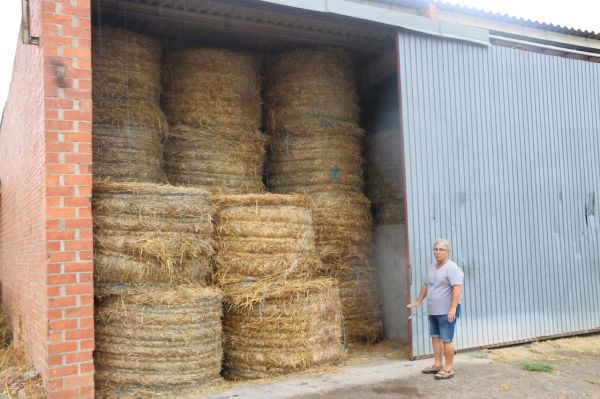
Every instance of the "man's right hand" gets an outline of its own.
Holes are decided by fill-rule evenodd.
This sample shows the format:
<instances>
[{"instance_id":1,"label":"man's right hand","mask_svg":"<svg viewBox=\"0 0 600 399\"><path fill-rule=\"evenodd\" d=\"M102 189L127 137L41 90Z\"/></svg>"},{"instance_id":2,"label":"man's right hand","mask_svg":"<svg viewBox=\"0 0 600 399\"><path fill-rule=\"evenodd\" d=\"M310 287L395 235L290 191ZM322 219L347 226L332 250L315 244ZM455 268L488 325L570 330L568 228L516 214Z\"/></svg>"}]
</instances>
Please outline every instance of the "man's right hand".
<instances>
[{"instance_id":1,"label":"man's right hand","mask_svg":"<svg viewBox=\"0 0 600 399\"><path fill-rule=\"evenodd\" d=\"M421 304L421 302L417 302L419 301L415 302L405 305L408 307L406 308L412 308L419 307Z\"/></svg>"}]
</instances>

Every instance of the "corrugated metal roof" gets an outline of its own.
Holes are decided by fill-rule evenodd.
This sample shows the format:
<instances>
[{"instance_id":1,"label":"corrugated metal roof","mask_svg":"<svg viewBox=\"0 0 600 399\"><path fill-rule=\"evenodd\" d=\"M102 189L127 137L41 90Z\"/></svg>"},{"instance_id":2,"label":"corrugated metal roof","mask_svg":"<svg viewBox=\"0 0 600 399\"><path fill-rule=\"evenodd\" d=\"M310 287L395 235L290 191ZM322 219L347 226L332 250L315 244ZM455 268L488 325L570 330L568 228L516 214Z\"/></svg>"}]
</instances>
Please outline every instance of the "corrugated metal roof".
<instances>
[{"instance_id":1,"label":"corrugated metal roof","mask_svg":"<svg viewBox=\"0 0 600 399\"><path fill-rule=\"evenodd\" d=\"M352 19L330 14L316 14L312 12L253 1L230 0L226 1L212 0L97 0L94 7L95 23L102 25L124 25L131 29L166 39L183 41L209 43L216 46L221 45L250 48L266 48L277 50L291 44L304 43L308 45L330 45L341 46L356 51L358 55L367 57L382 53L395 45L395 31L387 26L369 22L358 24ZM243 31L243 41L239 36Z\"/></svg>"},{"instance_id":2,"label":"corrugated metal roof","mask_svg":"<svg viewBox=\"0 0 600 399\"><path fill-rule=\"evenodd\" d=\"M494 12L467 6L459 5L450 2L446 2L438 0L431 1L423 0L372 0L373 2L394 5L411 8L421 8L430 3L435 4L438 9L448 11L479 17L487 18L493 20L503 22L560 33L586 38L600 40L600 33L596 32L558 25L540 21L536 21L506 14Z\"/></svg>"}]
</instances>

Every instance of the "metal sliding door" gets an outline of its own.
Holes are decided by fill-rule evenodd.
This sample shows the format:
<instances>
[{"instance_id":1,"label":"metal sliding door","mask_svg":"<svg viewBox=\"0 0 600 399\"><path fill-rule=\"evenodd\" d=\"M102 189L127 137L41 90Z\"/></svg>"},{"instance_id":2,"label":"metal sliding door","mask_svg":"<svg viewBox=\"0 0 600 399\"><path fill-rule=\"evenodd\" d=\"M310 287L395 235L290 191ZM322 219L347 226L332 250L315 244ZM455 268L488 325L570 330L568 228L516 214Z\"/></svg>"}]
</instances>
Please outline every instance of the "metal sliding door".
<instances>
[{"instance_id":1,"label":"metal sliding door","mask_svg":"<svg viewBox=\"0 0 600 399\"><path fill-rule=\"evenodd\" d=\"M600 64L596 64L495 46L485 47L454 41L404 33L399 36L400 79L406 176L407 226L411 271L411 295L415 299L423 281L427 264L432 263L431 245L435 238L448 238L453 246L452 258L465 269L463 309L455 341L459 349L499 344L600 329L600 235L599 231L600 193ZM414 313L411 325L413 357L431 353L425 306Z\"/></svg>"}]
</instances>

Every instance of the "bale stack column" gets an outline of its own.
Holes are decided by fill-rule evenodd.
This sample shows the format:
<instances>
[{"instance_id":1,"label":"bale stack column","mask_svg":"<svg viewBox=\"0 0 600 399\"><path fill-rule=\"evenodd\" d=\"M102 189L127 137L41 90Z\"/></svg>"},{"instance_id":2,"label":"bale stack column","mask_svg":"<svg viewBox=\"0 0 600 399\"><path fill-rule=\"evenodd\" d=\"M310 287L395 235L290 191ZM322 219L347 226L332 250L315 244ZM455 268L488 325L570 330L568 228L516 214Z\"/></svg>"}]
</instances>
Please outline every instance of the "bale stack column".
<instances>
[{"instance_id":1,"label":"bale stack column","mask_svg":"<svg viewBox=\"0 0 600 399\"><path fill-rule=\"evenodd\" d=\"M359 110L355 82L355 73L349 55L340 49L320 49L316 50L297 50L277 56L271 61L267 87L269 150L268 185L270 191L281 193L309 193L316 203L314 217L317 247L327 275L337 277L341 284L341 295L347 335L350 340L374 341L380 337L382 329L377 289L369 261L372 244L371 237L372 224L368 200L362 193L362 140L364 133L359 124ZM364 300L355 300L358 294Z\"/></svg>"},{"instance_id":2,"label":"bale stack column","mask_svg":"<svg viewBox=\"0 0 600 399\"><path fill-rule=\"evenodd\" d=\"M212 219L214 207L210 204L208 191L200 189L141 183L105 182L100 181L95 183L93 199L95 239L96 348L95 354L97 387L103 392L114 394L137 391L153 395L177 389L193 390L211 383L219 378L222 358L221 293L216 287L206 287L211 273L210 258L214 251Z\"/></svg>"},{"instance_id":3,"label":"bale stack column","mask_svg":"<svg viewBox=\"0 0 600 399\"><path fill-rule=\"evenodd\" d=\"M93 162L95 179L110 179L116 181L130 181L164 183L166 178L162 168L162 141L167 126L166 119L159 106L160 90L161 46L157 40L125 30L110 28L97 28L93 30L92 55L93 66Z\"/></svg>"},{"instance_id":4,"label":"bale stack column","mask_svg":"<svg viewBox=\"0 0 600 399\"><path fill-rule=\"evenodd\" d=\"M215 259L217 281L224 291L226 310L224 322L226 375L230 378L258 378L284 374L322 364L336 362L341 358L341 308L336 280L315 277L322 264L315 252L311 210L313 202L304 195L258 195L216 196L214 200L219 208L217 216L217 231L219 238L218 253Z\"/></svg>"},{"instance_id":5,"label":"bale stack column","mask_svg":"<svg viewBox=\"0 0 600 399\"><path fill-rule=\"evenodd\" d=\"M173 184L211 188L227 194L261 193L263 189L262 179L265 139L261 131L261 79L259 58L256 54L214 49L189 49L169 52L165 65L164 90L162 103L170 124L165 151L165 168L169 181Z\"/></svg>"}]
</instances>

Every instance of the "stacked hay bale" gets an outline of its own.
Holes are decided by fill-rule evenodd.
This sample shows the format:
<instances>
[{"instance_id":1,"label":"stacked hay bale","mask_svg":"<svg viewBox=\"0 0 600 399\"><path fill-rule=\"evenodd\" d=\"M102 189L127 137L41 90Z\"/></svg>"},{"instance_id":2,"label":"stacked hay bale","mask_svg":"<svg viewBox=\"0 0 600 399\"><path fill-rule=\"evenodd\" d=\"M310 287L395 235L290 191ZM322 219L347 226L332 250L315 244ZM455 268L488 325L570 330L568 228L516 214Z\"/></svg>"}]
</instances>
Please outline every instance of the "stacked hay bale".
<instances>
[{"instance_id":1,"label":"stacked hay bale","mask_svg":"<svg viewBox=\"0 0 600 399\"><path fill-rule=\"evenodd\" d=\"M162 103L170 124L165 151L165 170L171 184L205 187L227 194L259 193L263 191L262 180L265 138L260 130L262 114L261 107L261 79L259 57L255 54L216 49L189 49L169 52L165 66L164 91Z\"/></svg>"},{"instance_id":2,"label":"stacked hay bale","mask_svg":"<svg viewBox=\"0 0 600 399\"><path fill-rule=\"evenodd\" d=\"M151 397L162 396L169 397L199 391L219 378L222 358L221 305L222 297L218 289L193 285L166 286L156 285L149 287L127 288L103 287L96 292L99 299L96 309L96 341L95 356L96 366L95 377L98 390L111 394L120 393L124 396L131 391Z\"/></svg>"},{"instance_id":3,"label":"stacked hay bale","mask_svg":"<svg viewBox=\"0 0 600 399\"><path fill-rule=\"evenodd\" d=\"M355 85L355 74L349 55L340 49L320 49L316 50L297 50L276 57L271 64L267 88L269 133L270 137L268 181L270 191L281 193L309 193L316 203L314 218L317 248L324 265L325 274L338 278L342 286L341 295L344 317L346 322L346 335L353 340L375 341L380 336L382 329L377 288L372 277L373 271L369 264L372 224L368 200L362 193L362 141L364 133L359 124L358 98ZM351 290L342 288L354 285L360 281L361 293L370 299L365 301L355 301Z\"/></svg>"},{"instance_id":4,"label":"stacked hay bale","mask_svg":"<svg viewBox=\"0 0 600 399\"><path fill-rule=\"evenodd\" d=\"M210 259L214 249L212 218L214 209L210 202L209 194L206 190L144 183L106 182L99 181L95 183L93 199L95 237L95 277L97 285L114 284L183 283L193 282L206 283L211 272Z\"/></svg>"},{"instance_id":5,"label":"stacked hay bale","mask_svg":"<svg viewBox=\"0 0 600 399\"><path fill-rule=\"evenodd\" d=\"M401 138L399 130L385 130L370 134L366 140L367 174L366 192L373 205L376 225L396 225L404 223L403 194L403 183L401 159L397 154L401 146Z\"/></svg>"},{"instance_id":6,"label":"stacked hay bale","mask_svg":"<svg viewBox=\"0 0 600 399\"><path fill-rule=\"evenodd\" d=\"M140 390L156 393L171 389L175 384L182 389L199 388L219 378L222 353L221 294L217 288L205 286L211 273L210 258L214 251L212 219L214 207L210 203L209 194L206 190L145 183L107 182L95 182L93 200L95 237L94 256L95 260L96 316L96 381L99 388L113 392Z\"/></svg>"},{"instance_id":7,"label":"stacked hay bale","mask_svg":"<svg viewBox=\"0 0 600 399\"><path fill-rule=\"evenodd\" d=\"M308 196L264 194L219 196L212 197L219 208L216 220L219 243L215 260L217 280L224 292L226 308L224 322L226 375L230 378L258 378L284 374L321 364L337 362L342 357L341 332L341 306L336 281L328 278L315 278L321 267L320 259L316 256L311 212L313 205Z\"/></svg>"},{"instance_id":8,"label":"stacked hay bale","mask_svg":"<svg viewBox=\"0 0 600 399\"><path fill-rule=\"evenodd\" d=\"M95 177L120 181L140 181L160 183L167 182L162 168L162 140L167 126L165 117L159 106L161 56L160 43L156 40L125 30L109 28L95 28L93 32L92 52L93 70L93 132L92 139Z\"/></svg>"}]
</instances>

